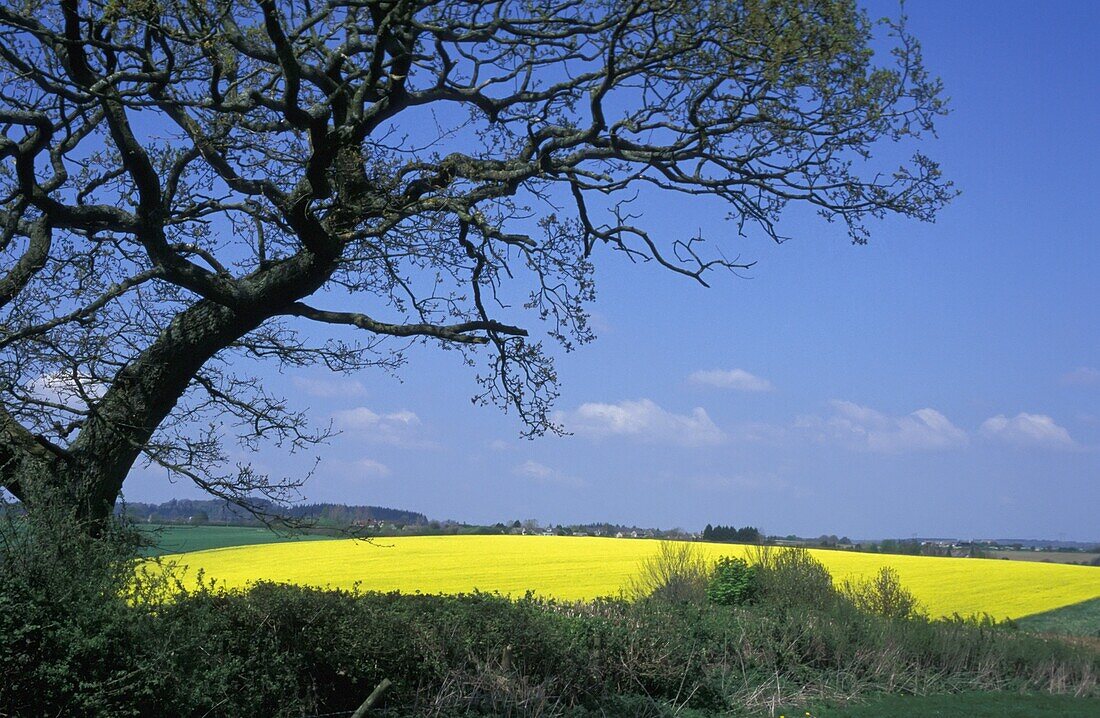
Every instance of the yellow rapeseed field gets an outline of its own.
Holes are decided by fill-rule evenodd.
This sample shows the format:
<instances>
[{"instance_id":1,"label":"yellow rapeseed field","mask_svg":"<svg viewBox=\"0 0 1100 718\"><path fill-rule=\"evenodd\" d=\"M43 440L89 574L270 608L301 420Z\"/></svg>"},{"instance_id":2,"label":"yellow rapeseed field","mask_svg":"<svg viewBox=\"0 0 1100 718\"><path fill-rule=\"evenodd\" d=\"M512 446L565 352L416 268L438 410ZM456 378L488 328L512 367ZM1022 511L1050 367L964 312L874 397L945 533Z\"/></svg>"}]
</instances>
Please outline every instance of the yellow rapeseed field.
<instances>
[{"instance_id":1,"label":"yellow rapeseed field","mask_svg":"<svg viewBox=\"0 0 1100 718\"><path fill-rule=\"evenodd\" d=\"M350 540L291 542L198 551L163 559L193 575L199 570L225 587L243 587L260 579L340 589L358 585L364 590L434 593L456 593L480 590L519 596L530 590L542 596L571 600L617 595L637 573L640 563L657 550L657 541L584 537L506 536L441 536L380 539L373 543ZM891 565L932 615L988 613L997 618L1016 618L1100 597L1100 568L1001 560L882 555L817 549L813 554L829 569L836 581L873 575L883 566ZM745 555L748 547L724 544L696 544L710 557Z\"/></svg>"}]
</instances>

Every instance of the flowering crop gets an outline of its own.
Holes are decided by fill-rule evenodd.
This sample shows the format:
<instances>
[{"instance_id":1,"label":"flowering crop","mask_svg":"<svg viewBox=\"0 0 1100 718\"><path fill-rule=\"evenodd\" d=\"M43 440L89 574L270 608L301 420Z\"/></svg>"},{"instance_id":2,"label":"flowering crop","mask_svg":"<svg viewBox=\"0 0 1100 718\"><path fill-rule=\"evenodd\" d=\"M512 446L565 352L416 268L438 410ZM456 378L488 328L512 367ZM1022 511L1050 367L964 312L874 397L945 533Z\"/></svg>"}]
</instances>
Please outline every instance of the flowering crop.
<instances>
[{"instance_id":1,"label":"flowering crop","mask_svg":"<svg viewBox=\"0 0 1100 718\"><path fill-rule=\"evenodd\" d=\"M638 571L641 562L656 551L656 541L582 537L506 536L439 536L384 538L371 543L352 540L292 542L199 551L170 557L166 563L184 566L191 577L199 570L226 587L242 587L259 580L338 588L358 586L364 590L434 593L457 593L478 590L521 596L529 589L538 595L573 601L618 594ZM1003 560L887 555L814 549L811 553L828 568L835 581L871 577L883 566L893 566L904 584L933 616L989 614L998 619L1021 617L1100 597L1100 568ZM738 556L751 559L751 547L726 544L699 543L708 558Z\"/></svg>"}]
</instances>

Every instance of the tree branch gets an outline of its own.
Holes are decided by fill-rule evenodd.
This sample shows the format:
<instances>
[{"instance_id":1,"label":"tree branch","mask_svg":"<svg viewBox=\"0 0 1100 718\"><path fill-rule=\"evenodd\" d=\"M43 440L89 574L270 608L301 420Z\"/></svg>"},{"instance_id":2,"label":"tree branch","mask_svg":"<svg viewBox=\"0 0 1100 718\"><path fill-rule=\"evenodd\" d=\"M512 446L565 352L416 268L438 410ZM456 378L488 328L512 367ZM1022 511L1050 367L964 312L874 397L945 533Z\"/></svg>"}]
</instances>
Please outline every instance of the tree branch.
<instances>
[{"instance_id":1,"label":"tree branch","mask_svg":"<svg viewBox=\"0 0 1100 718\"><path fill-rule=\"evenodd\" d=\"M316 309L301 302L295 302L285 313L292 316L297 316L324 323L351 325L375 334L399 337L409 337L422 336L453 342L469 344L484 344L490 341L490 337L469 334L472 332L484 331L493 334L516 336L528 336L527 330L490 320L470 321L447 325L436 325L423 323L413 324L395 324L376 321L363 313L337 312Z\"/></svg>"}]
</instances>

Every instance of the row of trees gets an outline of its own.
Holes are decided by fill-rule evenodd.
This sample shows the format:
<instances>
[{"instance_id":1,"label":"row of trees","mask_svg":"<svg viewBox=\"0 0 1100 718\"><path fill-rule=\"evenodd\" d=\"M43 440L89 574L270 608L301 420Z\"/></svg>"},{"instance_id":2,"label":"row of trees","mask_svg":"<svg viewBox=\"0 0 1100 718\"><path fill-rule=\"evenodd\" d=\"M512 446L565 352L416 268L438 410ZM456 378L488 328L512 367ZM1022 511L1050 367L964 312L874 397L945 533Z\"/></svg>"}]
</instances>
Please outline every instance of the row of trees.
<instances>
[{"instance_id":1,"label":"row of trees","mask_svg":"<svg viewBox=\"0 0 1100 718\"><path fill-rule=\"evenodd\" d=\"M704 529L702 536L703 540L720 542L727 541L745 543L762 543L763 535L756 527L748 526L740 528L722 525L714 526L708 523Z\"/></svg>"},{"instance_id":2,"label":"row of trees","mask_svg":"<svg viewBox=\"0 0 1100 718\"><path fill-rule=\"evenodd\" d=\"M319 503L284 506L261 499L252 499L256 507L271 515L277 515L306 522L318 522L325 525L348 526L358 523L382 521L401 524L424 525L428 523L427 517L418 512L374 506ZM132 502L126 504L123 510L128 517L136 521L205 523L210 522L239 524L256 522L254 515L229 501L213 499L209 500L174 499L160 504Z\"/></svg>"}]
</instances>

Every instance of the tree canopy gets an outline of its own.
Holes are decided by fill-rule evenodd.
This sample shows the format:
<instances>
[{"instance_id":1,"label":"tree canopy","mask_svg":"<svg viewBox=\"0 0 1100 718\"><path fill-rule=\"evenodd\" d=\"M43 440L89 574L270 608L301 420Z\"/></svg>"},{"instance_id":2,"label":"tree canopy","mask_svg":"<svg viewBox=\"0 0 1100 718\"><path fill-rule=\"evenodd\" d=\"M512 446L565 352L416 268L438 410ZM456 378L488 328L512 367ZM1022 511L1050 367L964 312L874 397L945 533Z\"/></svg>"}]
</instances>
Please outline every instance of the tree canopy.
<instances>
[{"instance_id":1,"label":"tree canopy","mask_svg":"<svg viewBox=\"0 0 1100 718\"><path fill-rule=\"evenodd\" d=\"M227 440L301 447L328 436L249 370L259 360L290 368L320 364L339 372L399 367L410 341L458 349L478 369L477 399L516 410L527 434L547 432L557 383L547 344L530 336L535 330L568 349L591 339L585 306L593 297L592 264L603 250L616 250L704 283L717 271L743 265L712 238L656 236L647 229L641 199L679 194L721 200L734 230L782 239L780 217L789 205L809 206L864 243L870 220L893 214L929 221L954 193L935 162L908 145L928 134L944 110L939 82L925 73L918 44L900 21L874 22L849 0L543 0L466 2L419 0L21 0L0 6L0 421L0 483L30 505L45 490L63 494L88 517L106 516L135 461L148 460L225 498L278 493L289 484L228 463ZM902 146L894 167L882 162L876 147ZM312 342L310 324L326 328L327 340Z\"/></svg>"}]
</instances>

